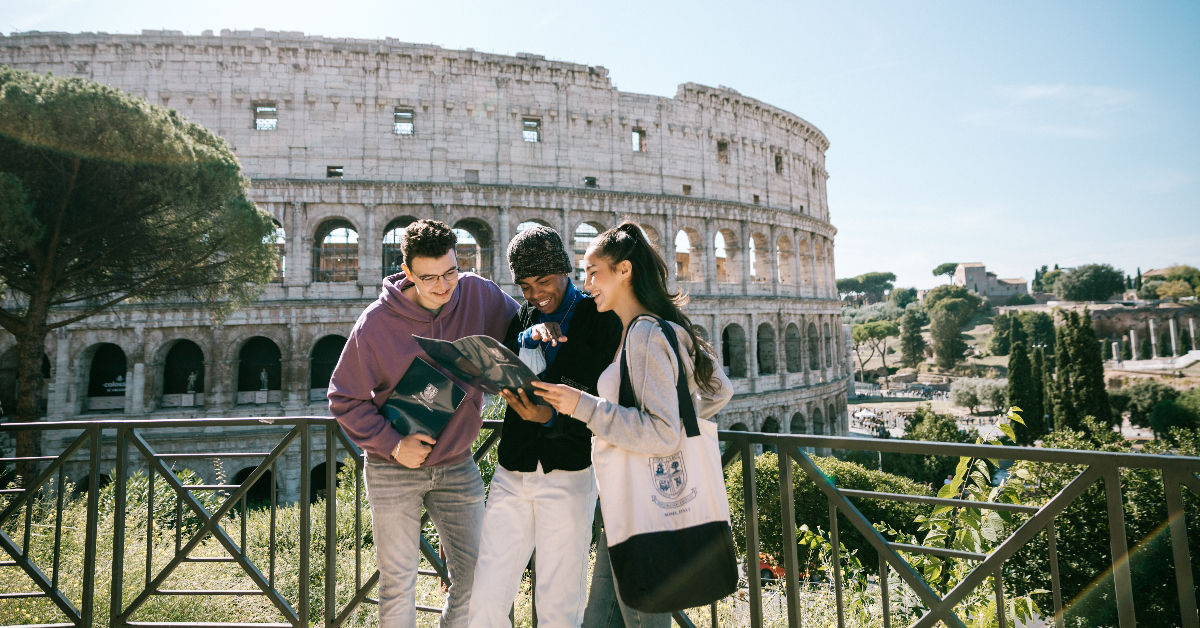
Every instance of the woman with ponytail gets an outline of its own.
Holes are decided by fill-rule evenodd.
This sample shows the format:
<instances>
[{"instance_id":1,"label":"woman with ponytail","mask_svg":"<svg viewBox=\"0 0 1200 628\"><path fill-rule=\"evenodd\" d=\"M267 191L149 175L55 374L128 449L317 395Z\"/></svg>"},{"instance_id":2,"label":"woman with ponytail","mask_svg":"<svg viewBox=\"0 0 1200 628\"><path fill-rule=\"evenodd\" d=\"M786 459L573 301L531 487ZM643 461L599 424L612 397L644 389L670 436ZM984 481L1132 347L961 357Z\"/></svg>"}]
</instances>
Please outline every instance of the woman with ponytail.
<instances>
[{"instance_id":1,"label":"woman with ponytail","mask_svg":"<svg viewBox=\"0 0 1200 628\"><path fill-rule=\"evenodd\" d=\"M585 423L600 441L628 451L662 457L678 450L685 435L680 406L684 393L678 383L683 375L696 417L709 421L732 397L732 387L722 369L715 367L712 348L699 336L681 308L687 296L667 291L667 265L638 225L626 222L597 236L585 254L586 284L599 311L615 311L624 326L622 345L617 360L600 375L595 396L568 386L534 382L539 394L557 410ZM615 590L606 539L599 539L591 592L583 625L588 628L620 624L621 619L627 628L668 627L672 618L669 613L645 613L626 606ZM627 380L636 398L636 406L620 405L621 358L625 360ZM679 352L674 350L658 319L670 326ZM600 500L605 505L605 485L600 486Z\"/></svg>"}]
</instances>

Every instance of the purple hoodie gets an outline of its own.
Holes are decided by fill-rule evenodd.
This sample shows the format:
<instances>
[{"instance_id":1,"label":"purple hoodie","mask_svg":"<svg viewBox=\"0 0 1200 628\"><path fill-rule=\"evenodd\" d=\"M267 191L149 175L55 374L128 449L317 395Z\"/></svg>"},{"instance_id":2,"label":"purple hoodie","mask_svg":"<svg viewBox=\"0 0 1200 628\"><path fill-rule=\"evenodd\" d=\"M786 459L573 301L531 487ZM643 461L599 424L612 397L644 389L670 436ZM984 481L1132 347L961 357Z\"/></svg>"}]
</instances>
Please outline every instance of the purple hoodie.
<instances>
[{"instance_id":1,"label":"purple hoodie","mask_svg":"<svg viewBox=\"0 0 1200 628\"><path fill-rule=\"evenodd\" d=\"M412 338L412 334L450 341L473 335L488 335L502 342L509 325L519 308L518 304L494 283L475 274L463 272L450 300L435 317L400 292L413 283L401 273L384 278L380 297L365 309L356 322L331 378L328 393L331 412L348 435L371 459L395 463L390 454L401 438L379 410L414 358L421 356L433 366L437 364L423 352ZM482 392L455 379L467 395L438 438L436 444L422 466L427 467L458 463L471 454L471 446L480 431Z\"/></svg>"}]
</instances>

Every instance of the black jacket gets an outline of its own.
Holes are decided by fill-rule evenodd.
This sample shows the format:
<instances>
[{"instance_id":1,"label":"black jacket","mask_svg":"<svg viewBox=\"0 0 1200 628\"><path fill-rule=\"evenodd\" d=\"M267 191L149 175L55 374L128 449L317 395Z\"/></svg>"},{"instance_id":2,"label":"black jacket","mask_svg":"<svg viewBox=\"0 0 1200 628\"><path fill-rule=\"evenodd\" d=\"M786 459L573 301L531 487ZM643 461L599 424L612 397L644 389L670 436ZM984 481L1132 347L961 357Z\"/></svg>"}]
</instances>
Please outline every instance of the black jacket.
<instances>
[{"instance_id":1,"label":"black jacket","mask_svg":"<svg viewBox=\"0 0 1200 628\"><path fill-rule=\"evenodd\" d=\"M511 472L534 472L540 461L544 473L559 469L571 471L586 469L591 465L591 432L585 424L564 414L559 414L550 427L524 420L511 408L506 411L503 432L498 451L499 464ZM549 383L570 385L595 395L598 378L613 360L621 339L622 323L613 312L598 312L593 299L589 297L579 300L569 325L568 341L561 345L544 378ZM506 347L518 353L517 335L533 324L535 308L526 302L511 323L505 338Z\"/></svg>"}]
</instances>

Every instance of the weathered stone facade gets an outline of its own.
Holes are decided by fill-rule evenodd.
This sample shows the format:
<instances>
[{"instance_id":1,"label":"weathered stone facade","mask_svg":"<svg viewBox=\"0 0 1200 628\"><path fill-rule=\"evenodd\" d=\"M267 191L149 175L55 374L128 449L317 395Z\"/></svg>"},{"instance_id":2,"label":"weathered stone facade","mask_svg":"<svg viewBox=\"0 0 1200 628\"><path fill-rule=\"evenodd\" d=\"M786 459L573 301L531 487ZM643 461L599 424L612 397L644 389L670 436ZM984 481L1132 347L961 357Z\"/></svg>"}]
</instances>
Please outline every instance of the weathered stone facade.
<instances>
[{"instance_id":1,"label":"weathered stone facade","mask_svg":"<svg viewBox=\"0 0 1200 628\"><path fill-rule=\"evenodd\" d=\"M137 35L26 33L0 38L0 63L28 70L89 78L169 106L227 138L252 181L252 199L276 218L286 266L255 304L218 323L190 304L129 304L61 330L49 340L47 416L55 420L98 415L153 418L324 415L325 366L315 366L314 347L326 336L345 336L396 260L385 239L415 218L438 218L470 235L459 259L516 296L503 251L521 224L534 221L556 227L578 252L590 236L628 218L641 224L677 261L670 268L672 286L691 294L688 313L713 341L738 393L719 419L723 428L789 432L847 433L846 392L850 374L834 279L834 227L829 223L823 133L801 118L728 89L684 83L673 98L618 92L602 67L550 61L536 55L504 56L383 40L331 39L284 32L244 31L192 36L157 30ZM124 395L95 396L93 356L109 342L125 355ZM192 394L179 388L167 354L186 339L204 354ZM257 336L269 339L278 350L278 366L262 367L263 392L242 364L246 343ZM0 334L0 390L12 390L12 337ZM342 229L343 243L329 244L332 229Z\"/></svg>"}]
</instances>

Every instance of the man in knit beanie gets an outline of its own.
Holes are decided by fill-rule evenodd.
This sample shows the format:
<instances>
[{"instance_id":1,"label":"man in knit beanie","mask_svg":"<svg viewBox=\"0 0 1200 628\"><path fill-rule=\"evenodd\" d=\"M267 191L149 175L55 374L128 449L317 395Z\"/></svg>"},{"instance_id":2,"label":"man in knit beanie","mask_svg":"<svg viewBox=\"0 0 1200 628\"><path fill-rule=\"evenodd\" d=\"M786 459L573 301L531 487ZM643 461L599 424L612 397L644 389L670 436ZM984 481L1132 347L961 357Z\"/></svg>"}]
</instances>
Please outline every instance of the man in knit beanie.
<instances>
[{"instance_id":1,"label":"man in knit beanie","mask_svg":"<svg viewBox=\"0 0 1200 628\"><path fill-rule=\"evenodd\" d=\"M538 622L548 626L579 626L583 619L592 524L598 494L590 459L591 431L583 423L536 402L519 389L502 393L508 403L498 458L486 508L470 612L469 628L509 628L508 615L526 565L536 546L537 573L553 575L538 579L536 597ZM504 343L534 367L543 381L568 385L595 393L599 376L613 362L623 326L613 312L598 312L593 300L573 284L571 259L557 231L541 225L515 235L507 250L510 269L527 302L511 323Z\"/></svg>"}]
</instances>

